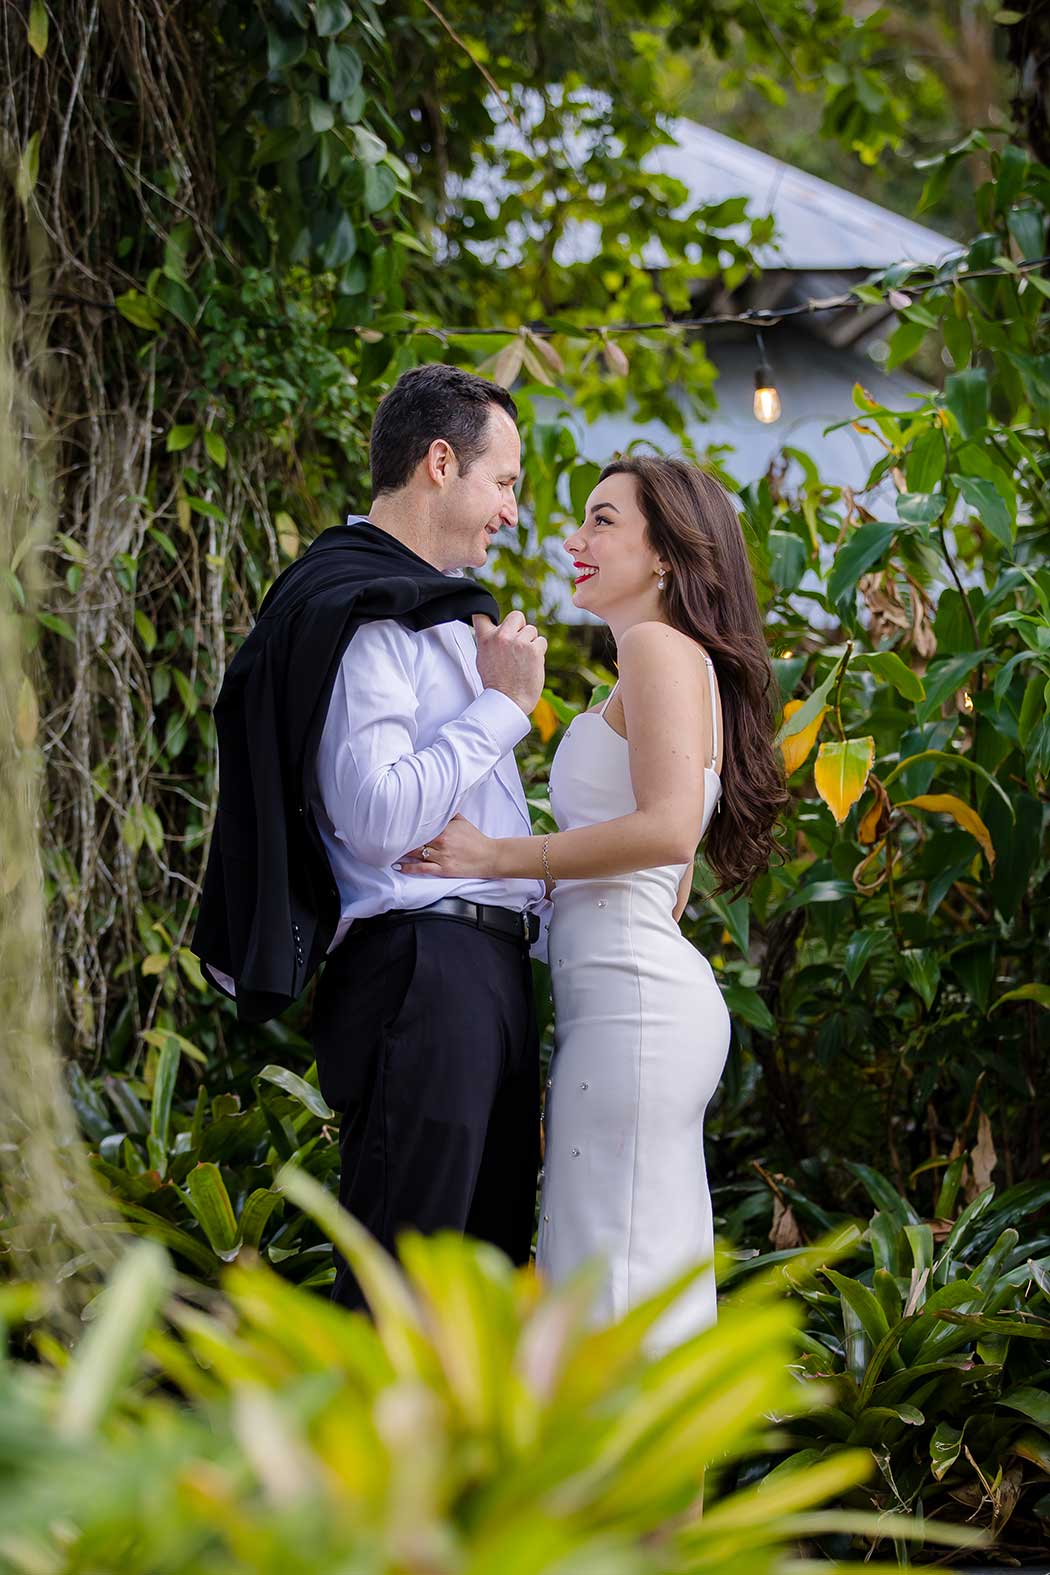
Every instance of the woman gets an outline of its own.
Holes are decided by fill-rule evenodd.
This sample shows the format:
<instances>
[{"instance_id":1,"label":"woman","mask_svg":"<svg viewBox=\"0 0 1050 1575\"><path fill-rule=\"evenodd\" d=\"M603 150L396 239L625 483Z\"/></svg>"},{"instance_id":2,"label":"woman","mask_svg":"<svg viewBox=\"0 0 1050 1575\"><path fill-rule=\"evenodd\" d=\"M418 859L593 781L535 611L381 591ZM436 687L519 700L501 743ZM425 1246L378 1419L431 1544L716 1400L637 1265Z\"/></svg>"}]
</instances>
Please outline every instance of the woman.
<instances>
[{"instance_id":1,"label":"woman","mask_svg":"<svg viewBox=\"0 0 1050 1575\"><path fill-rule=\"evenodd\" d=\"M691 890L695 850L706 834L705 855L723 890L745 890L770 860L775 819L787 796L774 746L774 687L742 531L728 494L712 477L682 460L644 457L609 464L588 500L583 526L564 543L576 569L574 603L605 620L617 643L619 681L604 705L575 717L556 751L549 782L557 834L495 841L458 817L439 838L400 862L411 873L544 876L554 897L549 946L557 1044L548 1091L538 1265L558 1281L593 1257L606 1265L595 1314L605 1321L620 1317L686 1266L712 1257L713 1228L702 1141L703 1116L724 1067L730 1039L729 1017L711 967L677 927ZM671 1307L654 1330L654 1345L668 1348L714 1320L715 1281L708 1271Z\"/></svg>"}]
</instances>

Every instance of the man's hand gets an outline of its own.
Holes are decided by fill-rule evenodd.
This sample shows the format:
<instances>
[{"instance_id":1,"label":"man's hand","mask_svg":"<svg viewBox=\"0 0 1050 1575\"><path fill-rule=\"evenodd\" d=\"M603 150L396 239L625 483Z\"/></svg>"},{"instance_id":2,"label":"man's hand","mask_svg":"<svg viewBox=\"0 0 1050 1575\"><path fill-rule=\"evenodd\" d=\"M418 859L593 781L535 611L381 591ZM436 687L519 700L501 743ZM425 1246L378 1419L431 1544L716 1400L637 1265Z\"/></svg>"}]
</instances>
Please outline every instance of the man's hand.
<instances>
[{"instance_id":1,"label":"man's hand","mask_svg":"<svg viewBox=\"0 0 1050 1575\"><path fill-rule=\"evenodd\" d=\"M539 700L544 685L544 659L548 643L518 610L512 610L497 627L487 615L477 614L472 618L477 641L477 666L484 686L502 691L527 714L531 714Z\"/></svg>"}]
</instances>

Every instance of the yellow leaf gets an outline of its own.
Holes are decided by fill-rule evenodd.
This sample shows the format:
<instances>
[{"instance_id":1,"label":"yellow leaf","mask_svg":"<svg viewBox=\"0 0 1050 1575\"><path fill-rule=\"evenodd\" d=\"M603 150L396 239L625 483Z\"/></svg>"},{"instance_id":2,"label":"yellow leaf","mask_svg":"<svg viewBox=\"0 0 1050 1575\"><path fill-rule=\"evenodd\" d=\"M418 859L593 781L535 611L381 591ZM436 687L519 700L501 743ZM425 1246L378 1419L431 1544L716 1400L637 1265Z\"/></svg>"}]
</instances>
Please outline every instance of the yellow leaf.
<instances>
[{"instance_id":1,"label":"yellow leaf","mask_svg":"<svg viewBox=\"0 0 1050 1575\"><path fill-rule=\"evenodd\" d=\"M837 823L841 825L849 811L861 796L874 761L875 745L872 736L839 742L829 742L821 744L814 770L814 779L819 795L832 811Z\"/></svg>"},{"instance_id":2,"label":"yellow leaf","mask_svg":"<svg viewBox=\"0 0 1050 1575\"><path fill-rule=\"evenodd\" d=\"M549 701L542 696L532 714L532 720L538 731L542 741L545 745L557 730L560 724L556 715Z\"/></svg>"},{"instance_id":3,"label":"yellow leaf","mask_svg":"<svg viewBox=\"0 0 1050 1575\"><path fill-rule=\"evenodd\" d=\"M146 976L161 974L166 971L170 963L170 956L165 954L149 954L144 959L141 965L141 973Z\"/></svg>"},{"instance_id":4,"label":"yellow leaf","mask_svg":"<svg viewBox=\"0 0 1050 1575\"><path fill-rule=\"evenodd\" d=\"M40 131L33 133L21 155L16 178L16 194L22 205L26 205L38 179L40 151Z\"/></svg>"},{"instance_id":5,"label":"yellow leaf","mask_svg":"<svg viewBox=\"0 0 1050 1575\"><path fill-rule=\"evenodd\" d=\"M299 530L296 522L290 514L284 511L280 511L275 515L274 522L281 551L289 558L297 558L300 549L301 541Z\"/></svg>"},{"instance_id":6,"label":"yellow leaf","mask_svg":"<svg viewBox=\"0 0 1050 1575\"><path fill-rule=\"evenodd\" d=\"M32 0L28 21L28 42L34 53L41 59L45 53L48 45L49 21L45 0Z\"/></svg>"},{"instance_id":7,"label":"yellow leaf","mask_svg":"<svg viewBox=\"0 0 1050 1575\"><path fill-rule=\"evenodd\" d=\"M979 815L967 804L955 795L941 793L920 795L902 802L908 805L934 812L948 814L978 841L990 866L994 866L995 851L988 829Z\"/></svg>"},{"instance_id":8,"label":"yellow leaf","mask_svg":"<svg viewBox=\"0 0 1050 1575\"><path fill-rule=\"evenodd\" d=\"M788 778L801 766L808 757L815 742L828 708L823 707L813 721L802 731L784 740L781 745L784 760L785 774ZM806 703L798 698L786 702L784 709L785 722Z\"/></svg>"},{"instance_id":9,"label":"yellow leaf","mask_svg":"<svg viewBox=\"0 0 1050 1575\"><path fill-rule=\"evenodd\" d=\"M862 845L871 845L884 836L889 824L891 806L888 795L878 778L869 773L870 784L874 790L873 803L859 820L857 833L858 839Z\"/></svg>"}]
</instances>

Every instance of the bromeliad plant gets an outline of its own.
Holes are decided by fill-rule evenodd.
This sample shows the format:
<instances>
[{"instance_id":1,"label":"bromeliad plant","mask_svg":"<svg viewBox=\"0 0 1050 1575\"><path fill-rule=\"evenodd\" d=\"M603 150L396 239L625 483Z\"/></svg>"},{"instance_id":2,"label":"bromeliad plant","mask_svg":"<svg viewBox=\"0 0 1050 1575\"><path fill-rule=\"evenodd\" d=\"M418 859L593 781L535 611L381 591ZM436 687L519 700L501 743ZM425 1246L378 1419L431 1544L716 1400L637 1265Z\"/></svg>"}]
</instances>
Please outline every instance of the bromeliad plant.
<instances>
[{"instance_id":1,"label":"bromeliad plant","mask_svg":"<svg viewBox=\"0 0 1050 1575\"><path fill-rule=\"evenodd\" d=\"M374 1324L287 1283L259 1262L234 1264L224 1275L225 1302L207 1311L171 1300L171 1270L162 1248L144 1242L124 1261L79 1349L57 1370L0 1363L0 1564L6 1571L138 1575L173 1569L189 1575L312 1575L328 1571L433 1575L688 1575L757 1575L790 1570L797 1540L835 1530L848 1537L871 1529L871 1518L818 1507L867 1476L871 1460L863 1448L778 1473L775 1479L724 1495L709 1492L702 1519L696 1511L705 1472L754 1450L771 1414L818 1404L816 1388L800 1389L787 1370L799 1316L768 1274L735 1298L718 1327L657 1360L644 1356L645 1334L691 1276L609 1329L587 1328L588 1277L551 1293L492 1249L451 1236L403 1240L403 1274L311 1179L292 1171L281 1178L290 1198L329 1231L352 1262L372 1305Z\"/></svg>"},{"instance_id":2,"label":"bromeliad plant","mask_svg":"<svg viewBox=\"0 0 1050 1575\"><path fill-rule=\"evenodd\" d=\"M794 1465L832 1459L840 1450L866 1446L873 1453L878 1470L858 1496L872 1507L920 1515L925 1522L964 1518L989 1530L1002 1554L1023 1554L1045 1544L1050 1502L1050 1182L1023 1183L1000 1194L990 1185L956 1212L965 1162L963 1155L946 1168L931 1222L877 1172L863 1165L850 1166L876 1209L847 1260L811 1279L791 1272L792 1251L774 1253L808 1314L797 1365L807 1382L834 1385L834 1402L791 1423Z\"/></svg>"},{"instance_id":3,"label":"bromeliad plant","mask_svg":"<svg viewBox=\"0 0 1050 1575\"><path fill-rule=\"evenodd\" d=\"M211 1095L202 1081L191 1104L179 1099L176 1087L181 1065L201 1057L198 1048L173 1029L148 1030L150 1049L142 1076L109 1074L93 1084L76 1065L70 1068L71 1093L82 1130L93 1151L92 1164L127 1227L168 1247L184 1270L210 1283L245 1250L262 1253L286 1277L307 1285L324 1286L332 1279L331 1250L301 1211L290 1207L275 1178L282 1165L293 1162L324 1181L337 1170L336 1117L318 1090L312 1065L304 1078L285 1066L266 1064L243 1084L244 1095L229 1091Z\"/></svg>"}]
</instances>

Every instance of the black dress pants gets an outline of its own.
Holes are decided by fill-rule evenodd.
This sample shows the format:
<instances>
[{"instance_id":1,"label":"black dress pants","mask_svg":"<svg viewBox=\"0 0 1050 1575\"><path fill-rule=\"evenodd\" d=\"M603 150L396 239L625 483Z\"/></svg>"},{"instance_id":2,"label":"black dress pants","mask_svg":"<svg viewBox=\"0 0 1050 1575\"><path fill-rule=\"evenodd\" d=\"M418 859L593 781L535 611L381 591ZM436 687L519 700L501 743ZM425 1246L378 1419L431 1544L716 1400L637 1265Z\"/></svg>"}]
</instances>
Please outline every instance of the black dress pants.
<instances>
[{"instance_id":1,"label":"black dress pants","mask_svg":"<svg viewBox=\"0 0 1050 1575\"><path fill-rule=\"evenodd\" d=\"M497 1245L518 1265L528 1261L532 1241L538 1161L539 1057L529 957L521 942L487 933L450 916L403 921L346 938L326 962L315 997L313 1036L322 1093L342 1113L340 1202L390 1251L400 1231L454 1229ZM363 1305L357 1282L338 1254L333 1298L347 1306Z\"/></svg>"}]
</instances>

